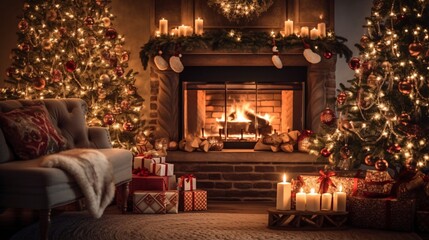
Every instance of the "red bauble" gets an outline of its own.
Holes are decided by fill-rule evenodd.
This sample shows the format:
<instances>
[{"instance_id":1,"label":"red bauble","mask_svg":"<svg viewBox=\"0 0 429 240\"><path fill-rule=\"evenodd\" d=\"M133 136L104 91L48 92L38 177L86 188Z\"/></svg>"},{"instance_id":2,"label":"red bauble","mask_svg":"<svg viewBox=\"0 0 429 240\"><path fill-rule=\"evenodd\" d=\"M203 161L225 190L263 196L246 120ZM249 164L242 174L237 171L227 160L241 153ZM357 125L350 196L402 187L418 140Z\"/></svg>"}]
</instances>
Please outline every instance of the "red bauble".
<instances>
[{"instance_id":1,"label":"red bauble","mask_svg":"<svg viewBox=\"0 0 429 240\"><path fill-rule=\"evenodd\" d=\"M123 100L121 103L121 108L124 112L125 111L129 110L131 105L129 101L127 100Z\"/></svg>"},{"instance_id":2,"label":"red bauble","mask_svg":"<svg viewBox=\"0 0 429 240\"><path fill-rule=\"evenodd\" d=\"M421 54L421 53L424 49L422 44L421 43L413 42L415 43L411 43L408 48L409 52L411 56L416 57Z\"/></svg>"},{"instance_id":3,"label":"red bauble","mask_svg":"<svg viewBox=\"0 0 429 240\"><path fill-rule=\"evenodd\" d=\"M329 108L325 108L327 109L323 110L320 116L320 119L323 124L330 125L334 124L336 120L336 116L334 112L334 111Z\"/></svg>"},{"instance_id":4,"label":"red bauble","mask_svg":"<svg viewBox=\"0 0 429 240\"><path fill-rule=\"evenodd\" d=\"M343 159L347 159L348 158L352 155L352 152L346 143L340 150L340 155Z\"/></svg>"},{"instance_id":5,"label":"red bauble","mask_svg":"<svg viewBox=\"0 0 429 240\"><path fill-rule=\"evenodd\" d=\"M84 20L84 24L89 27L92 27L95 23L95 21L93 17L88 16L88 18L87 16Z\"/></svg>"},{"instance_id":6,"label":"red bauble","mask_svg":"<svg viewBox=\"0 0 429 240\"><path fill-rule=\"evenodd\" d=\"M117 66L115 69L115 74L119 77L120 77L124 74L124 70L121 66Z\"/></svg>"},{"instance_id":7,"label":"red bauble","mask_svg":"<svg viewBox=\"0 0 429 240\"><path fill-rule=\"evenodd\" d=\"M125 131L133 131L134 129L134 124L132 122L128 121L126 121L125 123L124 121L123 128Z\"/></svg>"},{"instance_id":8,"label":"red bauble","mask_svg":"<svg viewBox=\"0 0 429 240\"><path fill-rule=\"evenodd\" d=\"M390 146L387 150L387 152L392 153L390 154L398 153L400 152L402 148L401 147L399 144L394 144Z\"/></svg>"},{"instance_id":9,"label":"red bauble","mask_svg":"<svg viewBox=\"0 0 429 240\"><path fill-rule=\"evenodd\" d=\"M368 44L370 41L370 40L367 35L362 35L361 39L360 40L360 45L364 48L366 48Z\"/></svg>"},{"instance_id":10,"label":"red bauble","mask_svg":"<svg viewBox=\"0 0 429 240\"><path fill-rule=\"evenodd\" d=\"M103 122L108 125L113 125L111 124L115 123L115 119L113 115L109 113L108 113L104 115Z\"/></svg>"},{"instance_id":11,"label":"red bauble","mask_svg":"<svg viewBox=\"0 0 429 240\"><path fill-rule=\"evenodd\" d=\"M320 154L324 157L328 157L332 154L327 148L323 148L320 152Z\"/></svg>"},{"instance_id":12,"label":"red bauble","mask_svg":"<svg viewBox=\"0 0 429 240\"><path fill-rule=\"evenodd\" d=\"M106 29L105 33L105 37L110 39L112 40L116 39L118 35L117 31L113 28L110 28Z\"/></svg>"},{"instance_id":13,"label":"red bauble","mask_svg":"<svg viewBox=\"0 0 429 240\"><path fill-rule=\"evenodd\" d=\"M51 73L51 77L53 82L59 82L63 80L62 72L60 70L54 69Z\"/></svg>"},{"instance_id":14,"label":"red bauble","mask_svg":"<svg viewBox=\"0 0 429 240\"><path fill-rule=\"evenodd\" d=\"M402 80L404 81L399 82L398 87L399 90L402 94L407 95L411 93L413 86L411 82L407 80Z\"/></svg>"},{"instance_id":15,"label":"red bauble","mask_svg":"<svg viewBox=\"0 0 429 240\"><path fill-rule=\"evenodd\" d=\"M372 155L373 154L368 154L367 156L366 154L364 161L366 165L370 166L374 166L375 164L375 160Z\"/></svg>"},{"instance_id":16,"label":"red bauble","mask_svg":"<svg viewBox=\"0 0 429 240\"><path fill-rule=\"evenodd\" d=\"M360 59L356 57L353 57L349 62L349 66L352 70L356 70L360 68Z\"/></svg>"},{"instance_id":17,"label":"red bauble","mask_svg":"<svg viewBox=\"0 0 429 240\"><path fill-rule=\"evenodd\" d=\"M347 94L344 92L340 92L337 96L337 102L339 105L343 105L345 102L347 98Z\"/></svg>"},{"instance_id":18,"label":"red bauble","mask_svg":"<svg viewBox=\"0 0 429 240\"><path fill-rule=\"evenodd\" d=\"M329 51L325 51L323 55L325 59L331 59L333 55L333 53Z\"/></svg>"},{"instance_id":19,"label":"red bauble","mask_svg":"<svg viewBox=\"0 0 429 240\"><path fill-rule=\"evenodd\" d=\"M33 81L33 85L34 89L39 90L43 90L45 88L46 84L46 80L42 77L36 77Z\"/></svg>"},{"instance_id":20,"label":"red bauble","mask_svg":"<svg viewBox=\"0 0 429 240\"><path fill-rule=\"evenodd\" d=\"M27 30L29 25L27 21L24 19L22 19L18 24L18 29L21 31L25 31Z\"/></svg>"},{"instance_id":21,"label":"red bauble","mask_svg":"<svg viewBox=\"0 0 429 240\"><path fill-rule=\"evenodd\" d=\"M76 70L77 66L75 62L73 61L75 60L68 60L65 65L66 69L68 72L72 72Z\"/></svg>"},{"instance_id":22,"label":"red bauble","mask_svg":"<svg viewBox=\"0 0 429 240\"><path fill-rule=\"evenodd\" d=\"M25 43L23 43L18 46L18 47L21 51L28 52L29 52L30 48L30 45Z\"/></svg>"},{"instance_id":23,"label":"red bauble","mask_svg":"<svg viewBox=\"0 0 429 240\"><path fill-rule=\"evenodd\" d=\"M389 165L387 161L384 159L380 159L376 161L375 164L375 168L379 171L386 171Z\"/></svg>"}]
</instances>

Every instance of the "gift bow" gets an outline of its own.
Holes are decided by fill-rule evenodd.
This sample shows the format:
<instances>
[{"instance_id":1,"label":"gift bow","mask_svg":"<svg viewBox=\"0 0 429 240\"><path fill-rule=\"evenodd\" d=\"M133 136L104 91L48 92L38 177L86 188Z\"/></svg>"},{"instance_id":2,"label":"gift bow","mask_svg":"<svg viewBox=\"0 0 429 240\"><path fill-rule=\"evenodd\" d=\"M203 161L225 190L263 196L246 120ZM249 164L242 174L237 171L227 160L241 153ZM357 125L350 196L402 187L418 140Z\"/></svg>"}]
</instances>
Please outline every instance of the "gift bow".
<instances>
[{"instance_id":1,"label":"gift bow","mask_svg":"<svg viewBox=\"0 0 429 240\"><path fill-rule=\"evenodd\" d=\"M185 187L184 186L184 181L188 182L190 183L190 187L191 189L189 190L194 190L193 187L192 181L194 177L195 178L193 174L186 174L188 175L184 175L180 177L181 181L179 183L179 188Z\"/></svg>"},{"instance_id":2,"label":"gift bow","mask_svg":"<svg viewBox=\"0 0 429 240\"><path fill-rule=\"evenodd\" d=\"M336 186L333 182L330 177L335 176L336 174L335 172L331 171L324 172L323 170L319 170L319 173L320 175L318 179L318 183L320 183L319 192L320 193L326 193L328 190L329 186L336 188Z\"/></svg>"},{"instance_id":3,"label":"gift bow","mask_svg":"<svg viewBox=\"0 0 429 240\"><path fill-rule=\"evenodd\" d=\"M140 167L136 169L134 169L132 173L138 176L150 176L151 174L148 169L144 168L140 168Z\"/></svg>"}]
</instances>

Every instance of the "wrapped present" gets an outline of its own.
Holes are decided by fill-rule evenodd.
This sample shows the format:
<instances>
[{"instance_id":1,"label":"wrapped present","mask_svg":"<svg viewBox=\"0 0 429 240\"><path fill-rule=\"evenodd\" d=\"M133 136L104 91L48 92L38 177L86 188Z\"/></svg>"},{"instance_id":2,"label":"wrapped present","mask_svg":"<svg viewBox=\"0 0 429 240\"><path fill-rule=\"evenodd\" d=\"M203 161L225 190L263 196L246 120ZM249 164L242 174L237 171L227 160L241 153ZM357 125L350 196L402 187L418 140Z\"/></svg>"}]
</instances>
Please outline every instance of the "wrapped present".
<instances>
[{"instance_id":1,"label":"wrapped present","mask_svg":"<svg viewBox=\"0 0 429 240\"><path fill-rule=\"evenodd\" d=\"M168 190L177 190L177 186L176 175L171 175L173 176L168 176Z\"/></svg>"},{"instance_id":2,"label":"wrapped present","mask_svg":"<svg viewBox=\"0 0 429 240\"><path fill-rule=\"evenodd\" d=\"M383 182L394 181L394 180L387 171L369 170L367 170L366 173L365 177L365 181L370 182Z\"/></svg>"},{"instance_id":3,"label":"wrapped present","mask_svg":"<svg viewBox=\"0 0 429 240\"><path fill-rule=\"evenodd\" d=\"M185 175L181 176L178 180L178 186L179 190L185 191L189 191L197 189L196 184L197 181L195 177L191 174L187 175Z\"/></svg>"},{"instance_id":4,"label":"wrapped present","mask_svg":"<svg viewBox=\"0 0 429 240\"><path fill-rule=\"evenodd\" d=\"M143 161L143 167L147 169L151 169L152 164L161 163L166 163L166 158L164 157L152 157L150 158L144 158Z\"/></svg>"},{"instance_id":5,"label":"wrapped present","mask_svg":"<svg viewBox=\"0 0 429 240\"><path fill-rule=\"evenodd\" d=\"M207 210L207 192L203 190L194 190L192 191L180 191L179 194L179 210L182 211L196 211Z\"/></svg>"},{"instance_id":6,"label":"wrapped present","mask_svg":"<svg viewBox=\"0 0 429 240\"><path fill-rule=\"evenodd\" d=\"M133 174L131 183L130 184L130 194L134 193L136 191L146 190L149 191L164 191L168 190L169 182L168 184L169 178L170 177L164 176L141 176L135 175Z\"/></svg>"},{"instance_id":7,"label":"wrapped present","mask_svg":"<svg viewBox=\"0 0 429 240\"><path fill-rule=\"evenodd\" d=\"M394 179L391 177L387 171L369 170L367 170L365 178L365 185L363 191L363 195L367 197L381 197L381 198L390 196L394 183Z\"/></svg>"},{"instance_id":8,"label":"wrapped present","mask_svg":"<svg viewBox=\"0 0 429 240\"><path fill-rule=\"evenodd\" d=\"M349 212L349 223L353 226L367 228L387 229L399 231L413 231L415 200L413 199L401 200L388 198L378 199L374 198L356 197L352 196L347 199L347 208Z\"/></svg>"},{"instance_id":9,"label":"wrapped present","mask_svg":"<svg viewBox=\"0 0 429 240\"><path fill-rule=\"evenodd\" d=\"M177 215L179 208L179 198L178 191L166 191L165 193L165 197L166 213L176 213Z\"/></svg>"},{"instance_id":10,"label":"wrapped present","mask_svg":"<svg viewBox=\"0 0 429 240\"><path fill-rule=\"evenodd\" d=\"M174 164L164 163L151 163L151 165L149 169L151 173L156 175L159 176L172 176L174 173Z\"/></svg>"},{"instance_id":11,"label":"wrapped present","mask_svg":"<svg viewBox=\"0 0 429 240\"><path fill-rule=\"evenodd\" d=\"M166 196L165 192L153 191L135 191L133 197L133 212L136 213L157 213L159 214L166 213L166 202L165 200Z\"/></svg>"},{"instance_id":12,"label":"wrapped present","mask_svg":"<svg viewBox=\"0 0 429 240\"><path fill-rule=\"evenodd\" d=\"M135 158L134 156L133 163L133 169L142 169L143 167L143 161L144 157L142 156L136 156Z\"/></svg>"}]
</instances>

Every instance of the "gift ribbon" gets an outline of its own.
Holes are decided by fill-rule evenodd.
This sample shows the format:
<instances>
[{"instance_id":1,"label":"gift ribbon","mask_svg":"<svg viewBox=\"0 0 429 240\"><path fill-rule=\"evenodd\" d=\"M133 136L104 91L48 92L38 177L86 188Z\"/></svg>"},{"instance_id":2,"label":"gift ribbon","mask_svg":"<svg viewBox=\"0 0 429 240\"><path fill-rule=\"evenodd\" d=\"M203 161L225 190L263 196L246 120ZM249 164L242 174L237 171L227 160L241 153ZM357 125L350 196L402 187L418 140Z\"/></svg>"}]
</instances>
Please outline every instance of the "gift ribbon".
<instances>
[{"instance_id":1,"label":"gift ribbon","mask_svg":"<svg viewBox=\"0 0 429 240\"><path fill-rule=\"evenodd\" d=\"M331 171L324 172L323 170L319 170L319 173L320 175L318 179L319 184L320 182L319 193L325 193L328 191L329 187L330 186L334 186L332 187L336 188L336 186L333 182L330 177L335 176L336 174L335 172Z\"/></svg>"},{"instance_id":2,"label":"gift ribbon","mask_svg":"<svg viewBox=\"0 0 429 240\"><path fill-rule=\"evenodd\" d=\"M168 176L168 163L151 163L153 164L152 167L152 171L153 173L157 173L156 168L157 165L161 165L165 166L165 175L160 174L162 173L162 167L159 168L159 176Z\"/></svg>"},{"instance_id":3,"label":"gift ribbon","mask_svg":"<svg viewBox=\"0 0 429 240\"><path fill-rule=\"evenodd\" d=\"M189 175L184 175L180 177L179 188L184 188L184 181L190 182L189 183L191 192L193 189L194 191L193 186L193 179L195 178L193 174L187 174Z\"/></svg>"}]
</instances>

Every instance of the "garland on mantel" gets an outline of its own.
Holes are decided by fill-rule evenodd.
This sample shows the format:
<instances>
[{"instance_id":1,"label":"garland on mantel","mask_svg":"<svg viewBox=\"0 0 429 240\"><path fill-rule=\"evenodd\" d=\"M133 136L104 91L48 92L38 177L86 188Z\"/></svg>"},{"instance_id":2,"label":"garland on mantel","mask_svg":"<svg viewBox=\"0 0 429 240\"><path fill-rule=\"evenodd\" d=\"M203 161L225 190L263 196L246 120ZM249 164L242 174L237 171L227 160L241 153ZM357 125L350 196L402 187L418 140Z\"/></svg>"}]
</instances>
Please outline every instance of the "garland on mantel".
<instances>
[{"instance_id":1,"label":"garland on mantel","mask_svg":"<svg viewBox=\"0 0 429 240\"><path fill-rule=\"evenodd\" d=\"M145 70L150 59L160 54L171 55L177 55L182 52L191 52L197 49L210 49L214 51L226 52L231 51L251 52L255 53L264 49L271 49L275 39L275 44L280 52L295 47L299 47L310 48L314 52L324 56L325 58L329 58L334 54L338 54L341 58L343 55L348 63L352 55L352 51L343 43L348 39L329 33L327 37L322 39L311 40L308 38L302 38L294 34L284 38L281 34L273 36L266 32L257 31L239 32L232 30L228 31L224 30L217 30L215 31L207 31L202 35L194 35L185 37L181 37L166 35L162 35L159 37L152 37L142 48L140 52L140 57Z\"/></svg>"}]
</instances>

